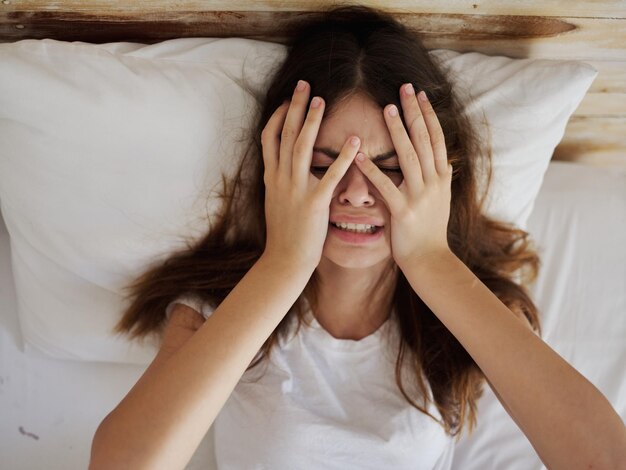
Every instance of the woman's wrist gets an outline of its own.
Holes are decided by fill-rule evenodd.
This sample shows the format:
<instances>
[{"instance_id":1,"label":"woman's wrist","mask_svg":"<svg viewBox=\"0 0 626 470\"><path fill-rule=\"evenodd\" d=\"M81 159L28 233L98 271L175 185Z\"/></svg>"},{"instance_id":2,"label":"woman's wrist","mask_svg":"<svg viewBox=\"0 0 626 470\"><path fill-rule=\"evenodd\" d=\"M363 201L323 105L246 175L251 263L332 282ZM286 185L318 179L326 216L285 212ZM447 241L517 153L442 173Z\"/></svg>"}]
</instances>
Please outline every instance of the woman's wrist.
<instances>
[{"instance_id":1,"label":"woman's wrist","mask_svg":"<svg viewBox=\"0 0 626 470\"><path fill-rule=\"evenodd\" d=\"M316 263L303 257L286 255L281 253L276 253L265 251L261 256L257 262L267 267L272 271L283 272L290 276L305 276L307 281L313 273L318 263Z\"/></svg>"},{"instance_id":2,"label":"woman's wrist","mask_svg":"<svg viewBox=\"0 0 626 470\"><path fill-rule=\"evenodd\" d=\"M452 258L457 258L455 254L448 248L442 248L438 250L434 250L424 254L410 258L402 262L397 262L399 268L403 271L410 269L413 270L418 270L425 273L434 268L446 262Z\"/></svg>"}]
</instances>

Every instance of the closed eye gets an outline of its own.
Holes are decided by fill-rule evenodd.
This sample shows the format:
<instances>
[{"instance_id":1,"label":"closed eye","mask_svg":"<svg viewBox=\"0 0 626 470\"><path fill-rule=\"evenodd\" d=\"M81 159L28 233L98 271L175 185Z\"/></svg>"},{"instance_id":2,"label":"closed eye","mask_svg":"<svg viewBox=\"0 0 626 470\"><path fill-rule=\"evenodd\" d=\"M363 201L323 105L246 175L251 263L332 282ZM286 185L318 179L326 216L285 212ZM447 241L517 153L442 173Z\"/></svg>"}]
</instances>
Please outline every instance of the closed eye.
<instances>
[{"instance_id":1,"label":"closed eye","mask_svg":"<svg viewBox=\"0 0 626 470\"><path fill-rule=\"evenodd\" d=\"M328 168L329 167L317 166L311 166L311 171L314 172L325 172Z\"/></svg>"},{"instance_id":2,"label":"closed eye","mask_svg":"<svg viewBox=\"0 0 626 470\"><path fill-rule=\"evenodd\" d=\"M385 168L379 167L380 170L386 173L401 174L402 170L399 168ZM314 173L323 173L329 168L326 166L311 166L311 172Z\"/></svg>"}]
</instances>

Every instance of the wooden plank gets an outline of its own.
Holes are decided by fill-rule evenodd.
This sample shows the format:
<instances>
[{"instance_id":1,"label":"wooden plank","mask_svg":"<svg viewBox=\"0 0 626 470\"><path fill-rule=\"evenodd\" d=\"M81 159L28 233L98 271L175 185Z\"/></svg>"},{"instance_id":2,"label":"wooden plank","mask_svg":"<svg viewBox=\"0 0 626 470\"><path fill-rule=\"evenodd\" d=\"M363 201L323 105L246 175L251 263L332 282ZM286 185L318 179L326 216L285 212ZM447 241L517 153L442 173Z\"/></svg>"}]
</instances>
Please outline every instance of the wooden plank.
<instances>
[{"instance_id":1,"label":"wooden plank","mask_svg":"<svg viewBox=\"0 0 626 470\"><path fill-rule=\"evenodd\" d=\"M133 41L152 42L179 37L209 36L218 37L241 36L283 42L294 33L292 20L316 14L312 12L262 11L146 11L142 13L50 10L34 11L17 10L9 14L5 11L0 12L0 40L13 41L25 38L52 38L69 41L80 40L91 42ZM445 14L397 13L398 20L422 32L427 47L455 49L461 51L476 51L513 57L537 57L586 60L626 60L626 19L594 18Z\"/></svg>"},{"instance_id":2,"label":"wooden plank","mask_svg":"<svg viewBox=\"0 0 626 470\"><path fill-rule=\"evenodd\" d=\"M587 60L588 63L598 70L598 75L592 84L590 90L591 92L626 93L626 61L603 61Z\"/></svg>"},{"instance_id":3,"label":"wooden plank","mask_svg":"<svg viewBox=\"0 0 626 470\"><path fill-rule=\"evenodd\" d=\"M553 160L571 161L587 165L600 166L626 172L626 121L626 117L578 117L574 116L570 120L566 128L564 137L555 150Z\"/></svg>"},{"instance_id":4,"label":"wooden plank","mask_svg":"<svg viewBox=\"0 0 626 470\"><path fill-rule=\"evenodd\" d=\"M6 11L66 11L83 12L93 16L107 16L119 14L133 14L142 16L151 12L163 11L180 12L233 11L314 11L337 4L337 0L209 0L178 0L174 3L170 0L140 0L125 2L117 0L67 0L57 1L35 0L5 0L0 4ZM409 13L503 15L553 16L561 17L565 11L570 17L583 17L626 18L626 3L622 0L596 0L592 2L564 0L553 0L549 2L542 0L438 0L395 0L391 2L384 0L349 1L341 2L347 4L360 4L392 12Z\"/></svg>"},{"instance_id":5,"label":"wooden plank","mask_svg":"<svg viewBox=\"0 0 626 470\"><path fill-rule=\"evenodd\" d=\"M626 93L598 93L588 92L579 106L574 113L575 116L621 116L626 118ZM622 130L626 135L626 127Z\"/></svg>"},{"instance_id":6,"label":"wooden plank","mask_svg":"<svg viewBox=\"0 0 626 470\"><path fill-rule=\"evenodd\" d=\"M423 33L426 46L430 48L443 48L461 51L476 51L493 55L504 55L517 58L540 58L586 60L616 60L621 61L626 60L626 19L597 19L564 17L560 18L514 17L459 16L448 16L430 19L425 26L418 18L412 18L406 23L419 25Z\"/></svg>"}]
</instances>

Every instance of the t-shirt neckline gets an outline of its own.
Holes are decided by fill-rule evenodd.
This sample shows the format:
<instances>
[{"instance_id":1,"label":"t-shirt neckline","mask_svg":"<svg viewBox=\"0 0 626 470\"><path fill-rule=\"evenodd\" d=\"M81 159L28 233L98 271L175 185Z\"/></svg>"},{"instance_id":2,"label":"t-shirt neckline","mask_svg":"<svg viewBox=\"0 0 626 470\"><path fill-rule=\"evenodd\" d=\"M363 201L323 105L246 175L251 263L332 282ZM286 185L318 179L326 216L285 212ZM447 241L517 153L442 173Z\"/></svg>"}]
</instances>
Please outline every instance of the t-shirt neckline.
<instances>
[{"instance_id":1,"label":"t-shirt neckline","mask_svg":"<svg viewBox=\"0 0 626 470\"><path fill-rule=\"evenodd\" d=\"M307 307L305 318L311 323L309 328L305 323L302 327L307 329L307 332L313 336L317 342L321 343L325 348L337 351L354 352L359 352L377 347L381 347L383 338L387 333L393 320L394 311L379 328L367 336L359 340L345 339L336 338L321 325L315 317L311 309Z\"/></svg>"}]
</instances>

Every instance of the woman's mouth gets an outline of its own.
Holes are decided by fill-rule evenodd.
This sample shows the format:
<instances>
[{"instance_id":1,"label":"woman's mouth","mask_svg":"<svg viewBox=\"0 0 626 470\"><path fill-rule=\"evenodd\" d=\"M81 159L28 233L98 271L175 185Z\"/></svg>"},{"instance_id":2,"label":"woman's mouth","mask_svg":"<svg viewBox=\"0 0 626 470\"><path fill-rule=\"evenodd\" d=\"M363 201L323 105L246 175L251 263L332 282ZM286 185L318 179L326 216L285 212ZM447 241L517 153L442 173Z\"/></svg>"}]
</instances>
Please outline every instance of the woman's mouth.
<instances>
[{"instance_id":1,"label":"woman's mouth","mask_svg":"<svg viewBox=\"0 0 626 470\"><path fill-rule=\"evenodd\" d=\"M329 222L329 233L333 234L343 241L350 243L365 243L374 241L378 239L383 235L384 231L382 226L378 226L367 224L339 223Z\"/></svg>"}]
</instances>

